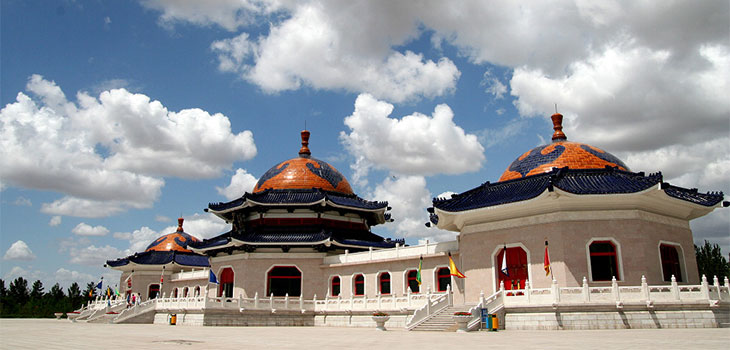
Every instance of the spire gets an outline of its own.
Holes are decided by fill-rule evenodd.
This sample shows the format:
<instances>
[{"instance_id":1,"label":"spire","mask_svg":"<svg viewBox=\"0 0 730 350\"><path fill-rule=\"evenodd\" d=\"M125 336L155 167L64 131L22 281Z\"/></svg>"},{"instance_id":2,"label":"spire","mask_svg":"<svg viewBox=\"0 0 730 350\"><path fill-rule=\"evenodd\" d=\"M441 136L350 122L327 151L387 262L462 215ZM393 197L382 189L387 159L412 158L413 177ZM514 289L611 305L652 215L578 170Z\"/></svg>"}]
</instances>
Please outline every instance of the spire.
<instances>
[{"instance_id":1,"label":"spire","mask_svg":"<svg viewBox=\"0 0 730 350\"><path fill-rule=\"evenodd\" d=\"M179 218L178 219L178 225L177 232L183 232L183 223L184 219L181 217Z\"/></svg>"},{"instance_id":2,"label":"spire","mask_svg":"<svg viewBox=\"0 0 730 350\"><path fill-rule=\"evenodd\" d=\"M553 142L567 141L567 136L563 133L562 128L563 115L556 112L556 113L551 116L552 121L554 126L554 133L552 137Z\"/></svg>"},{"instance_id":3,"label":"spire","mask_svg":"<svg viewBox=\"0 0 730 350\"><path fill-rule=\"evenodd\" d=\"M301 149L299 151L299 156L304 158L308 158L312 155L308 147L308 141L310 136L310 132L307 130L303 130L302 132L301 130L302 145Z\"/></svg>"}]
</instances>

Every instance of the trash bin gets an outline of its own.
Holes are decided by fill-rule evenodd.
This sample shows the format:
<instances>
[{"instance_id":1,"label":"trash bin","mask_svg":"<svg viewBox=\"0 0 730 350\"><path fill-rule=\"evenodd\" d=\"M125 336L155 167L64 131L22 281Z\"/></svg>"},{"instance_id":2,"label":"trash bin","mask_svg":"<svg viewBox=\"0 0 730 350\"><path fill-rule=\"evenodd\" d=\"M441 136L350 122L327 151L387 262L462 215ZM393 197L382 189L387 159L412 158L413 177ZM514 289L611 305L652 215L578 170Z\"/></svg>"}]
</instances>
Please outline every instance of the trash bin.
<instances>
[{"instance_id":1,"label":"trash bin","mask_svg":"<svg viewBox=\"0 0 730 350\"><path fill-rule=\"evenodd\" d=\"M491 325L490 314L489 315L486 308L482 308L481 311L481 328L486 330L490 330L491 329Z\"/></svg>"},{"instance_id":2,"label":"trash bin","mask_svg":"<svg viewBox=\"0 0 730 350\"><path fill-rule=\"evenodd\" d=\"M176 325L176 321L177 317L176 314L171 314L170 317L170 325Z\"/></svg>"},{"instance_id":3,"label":"trash bin","mask_svg":"<svg viewBox=\"0 0 730 350\"><path fill-rule=\"evenodd\" d=\"M490 319L489 326L489 330L492 331L498 331L499 326L499 322L496 314L490 314L489 321Z\"/></svg>"}]
</instances>

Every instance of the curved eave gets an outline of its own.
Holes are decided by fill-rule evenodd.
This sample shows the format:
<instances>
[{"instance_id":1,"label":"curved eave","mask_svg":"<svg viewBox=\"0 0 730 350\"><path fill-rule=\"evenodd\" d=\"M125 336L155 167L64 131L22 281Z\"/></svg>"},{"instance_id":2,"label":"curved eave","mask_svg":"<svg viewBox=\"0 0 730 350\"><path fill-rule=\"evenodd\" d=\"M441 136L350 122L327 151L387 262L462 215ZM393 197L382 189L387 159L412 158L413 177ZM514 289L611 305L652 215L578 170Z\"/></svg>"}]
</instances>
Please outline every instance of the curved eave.
<instances>
[{"instance_id":1,"label":"curved eave","mask_svg":"<svg viewBox=\"0 0 730 350\"><path fill-rule=\"evenodd\" d=\"M320 205L323 206L329 206L336 208L345 209L360 212L366 212L375 214L376 221L378 224L382 224L386 222L385 213L387 207L387 203L379 208L372 208L372 209L353 206L349 206L336 203L326 198L311 202L295 203L291 202L275 203L271 203L259 202L247 199L240 205L222 210L218 211L211 208L204 209L208 212L211 213L228 222L231 219L225 215L238 210L257 206L280 207L302 206L303 207Z\"/></svg>"},{"instance_id":2,"label":"curved eave","mask_svg":"<svg viewBox=\"0 0 730 350\"><path fill-rule=\"evenodd\" d=\"M189 246L187 247L190 249L194 252L199 254L203 254L209 251L213 250L222 249L230 247L234 247L238 246L233 242L235 240L231 239L231 241L225 243L225 244L210 246L202 248L196 248Z\"/></svg>"},{"instance_id":3,"label":"curved eave","mask_svg":"<svg viewBox=\"0 0 730 350\"><path fill-rule=\"evenodd\" d=\"M660 183L645 190L633 193L607 194L575 194L556 188L551 192L547 189L537 196L528 200L462 211L446 211L434 207L434 212L438 217L437 228L453 231L460 231L467 225L525 217L562 211L624 210L629 209L636 209L685 220L691 220L708 214L716 208L723 206L721 201L715 205L707 206L691 202L668 195L662 188Z\"/></svg>"}]
</instances>

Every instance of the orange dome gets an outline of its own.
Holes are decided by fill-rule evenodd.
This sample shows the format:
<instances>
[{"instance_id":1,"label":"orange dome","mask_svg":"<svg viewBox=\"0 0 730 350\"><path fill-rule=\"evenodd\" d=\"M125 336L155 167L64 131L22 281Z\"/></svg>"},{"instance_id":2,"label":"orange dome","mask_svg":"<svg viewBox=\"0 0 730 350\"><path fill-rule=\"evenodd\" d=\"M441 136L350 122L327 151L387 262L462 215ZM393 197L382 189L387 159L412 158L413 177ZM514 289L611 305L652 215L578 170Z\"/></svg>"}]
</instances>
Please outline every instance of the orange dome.
<instances>
[{"instance_id":1,"label":"orange dome","mask_svg":"<svg viewBox=\"0 0 730 350\"><path fill-rule=\"evenodd\" d=\"M177 231L160 237L154 241L147 247L145 251L167 251L192 252L187 246L191 242L198 242L198 239L184 232L182 227L183 217L178 219L179 224Z\"/></svg>"},{"instance_id":2,"label":"orange dome","mask_svg":"<svg viewBox=\"0 0 730 350\"><path fill-rule=\"evenodd\" d=\"M505 181L551 171L553 168L588 169L603 168L607 166L616 167L621 170L629 171L628 167L619 159L611 154L600 149L586 144L575 142L570 142L562 131L562 115L556 113L551 117L554 124L553 142L547 145L536 147L523 154L509 165L498 181Z\"/></svg>"},{"instance_id":3,"label":"orange dome","mask_svg":"<svg viewBox=\"0 0 730 350\"><path fill-rule=\"evenodd\" d=\"M309 131L305 130L301 132L302 140L302 147L299 152L299 157L290 159L281 163L268 170L258 181L252 193L257 193L269 189L319 189L349 194L353 194L353 190L347 180L342 174L329 164L325 162L311 157L311 153L308 147Z\"/></svg>"}]
</instances>

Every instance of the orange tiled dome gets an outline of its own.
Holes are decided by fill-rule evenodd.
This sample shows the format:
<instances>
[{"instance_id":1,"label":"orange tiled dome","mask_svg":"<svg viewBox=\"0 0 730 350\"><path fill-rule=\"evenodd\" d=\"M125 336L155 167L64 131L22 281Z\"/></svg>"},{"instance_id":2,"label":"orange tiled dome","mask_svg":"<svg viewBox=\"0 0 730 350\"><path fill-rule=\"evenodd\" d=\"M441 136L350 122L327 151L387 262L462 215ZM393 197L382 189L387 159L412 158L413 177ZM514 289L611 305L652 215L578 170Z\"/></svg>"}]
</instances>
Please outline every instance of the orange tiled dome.
<instances>
[{"instance_id":1,"label":"orange tiled dome","mask_svg":"<svg viewBox=\"0 0 730 350\"><path fill-rule=\"evenodd\" d=\"M198 239L184 232L182 226L184 218L179 218L178 221L179 225L176 232L171 233L160 237L154 241L147 247L145 251L168 251L189 252L193 252L187 248L189 242L198 242Z\"/></svg>"},{"instance_id":2,"label":"orange tiled dome","mask_svg":"<svg viewBox=\"0 0 730 350\"><path fill-rule=\"evenodd\" d=\"M562 131L562 115L556 113L552 117L555 132L552 143L534 148L523 154L509 165L498 181L511 180L550 171L554 168L588 169L603 168L607 166L616 167L621 170L629 171L628 167L619 159L611 154L600 149L586 144L575 142L570 142Z\"/></svg>"},{"instance_id":3,"label":"orange tiled dome","mask_svg":"<svg viewBox=\"0 0 730 350\"><path fill-rule=\"evenodd\" d=\"M342 174L329 164L325 162L311 157L311 153L308 147L309 131L305 130L301 132L302 140L302 147L299 152L299 157L290 159L278 164L267 171L259 180L254 188L253 193L261 192L267 189L313 189L313 188L349 194L353 194L353 191L348 181Z\"/></svg>"}]
</instances>

